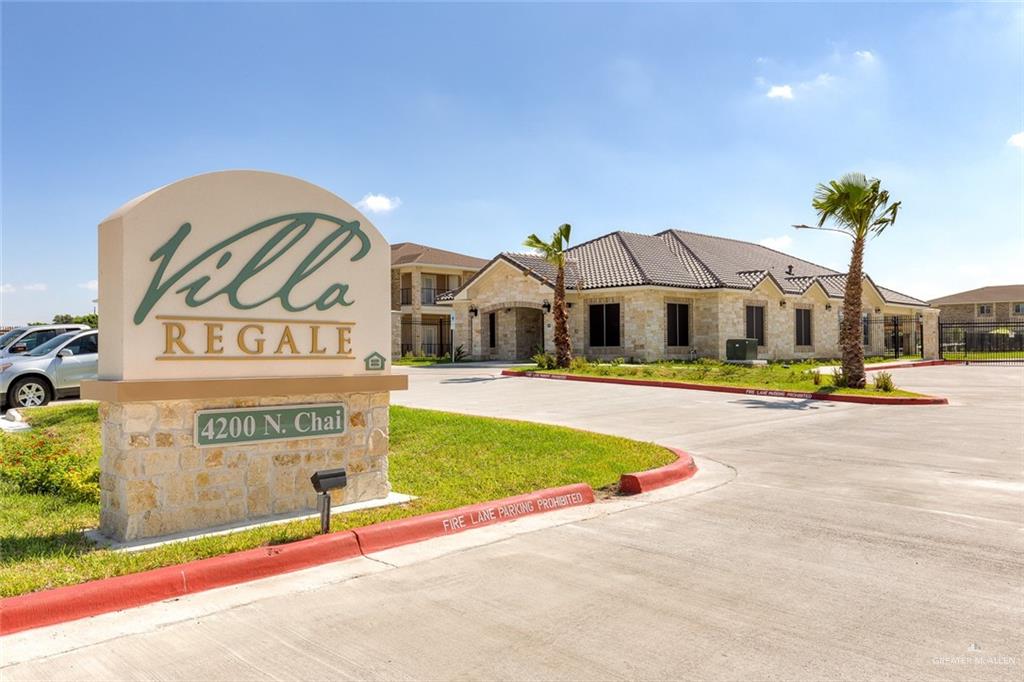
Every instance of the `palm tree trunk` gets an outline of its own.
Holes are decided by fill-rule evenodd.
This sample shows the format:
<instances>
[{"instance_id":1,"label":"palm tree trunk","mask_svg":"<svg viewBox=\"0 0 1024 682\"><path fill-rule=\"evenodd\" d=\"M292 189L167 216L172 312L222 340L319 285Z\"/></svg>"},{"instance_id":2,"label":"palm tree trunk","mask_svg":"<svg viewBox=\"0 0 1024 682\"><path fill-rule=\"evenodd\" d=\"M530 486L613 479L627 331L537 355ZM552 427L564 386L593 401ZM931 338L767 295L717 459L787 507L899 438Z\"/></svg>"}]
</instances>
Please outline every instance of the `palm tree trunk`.
<instances>
[{"instance_id":1,"label":"palm tree trunk","mask_svg":"<svg viewBox=\"0 0 1024 682\"><path fill-rule=\"evenodd\" d=\"M840 343L842 351L842 370L849 387L862 388L866 383L864 360L863 340L861 326L863 257L865 242L863 237L855 237L854 240L844 295L844 307L843 318L840 330Z\"/></svg>"},{"instance_id":2,"label":"palm tree trunk","mask_svg":"<svg viewBox=\"0 0 1024 682\"><path fill-rule=\"evenodd\" d=\"M554 317L555 327L554 338L556 349L556 363L558 368L568 368L571 362L571 347L567 324L567 314L565 298L565 282L564 265L559 264L556 279L554 297Z\"/></svg>"}]
</instances>

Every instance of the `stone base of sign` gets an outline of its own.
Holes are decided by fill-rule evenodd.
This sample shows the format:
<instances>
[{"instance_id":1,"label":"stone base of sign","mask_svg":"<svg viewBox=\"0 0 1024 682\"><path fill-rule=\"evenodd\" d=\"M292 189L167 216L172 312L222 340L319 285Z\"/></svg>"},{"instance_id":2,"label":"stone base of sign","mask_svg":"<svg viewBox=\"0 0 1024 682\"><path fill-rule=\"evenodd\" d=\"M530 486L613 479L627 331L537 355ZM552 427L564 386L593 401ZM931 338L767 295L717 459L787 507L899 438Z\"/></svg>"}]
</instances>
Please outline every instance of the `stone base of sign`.
<instances>
[{"instance_id":1,"label":"stone base of sign","mask_svg":"<svg viewBox=\"0 0 1024 682\"><path fill-rule=\"evenodd\" d=\"M291 512L316 510L316 497L309 480L313 472L324 468L345 467L349 476L346 488L332 492L334 504L345 504L386 497L390 491L388 479L389 391L379 391L225 398L205 398L101 403L100 416L103 433L103 452L100 464L101 513L100 532L121 542L219 526ZM194 444L194 417L198 410L323 403L342 402L347 406L347 433L323 438L197 448Z\"/></svg>"}]
</instances>

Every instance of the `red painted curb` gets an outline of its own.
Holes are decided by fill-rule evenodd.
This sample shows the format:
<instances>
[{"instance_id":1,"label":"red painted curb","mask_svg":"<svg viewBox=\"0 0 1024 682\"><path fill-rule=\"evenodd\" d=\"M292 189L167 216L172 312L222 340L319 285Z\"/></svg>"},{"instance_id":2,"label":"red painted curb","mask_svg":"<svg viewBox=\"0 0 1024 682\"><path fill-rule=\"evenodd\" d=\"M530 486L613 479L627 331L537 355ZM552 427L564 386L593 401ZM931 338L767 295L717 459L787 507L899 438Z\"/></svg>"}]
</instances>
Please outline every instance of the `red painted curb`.
<instances>
[{"instance_id":1,"label":"red painted curb","mask_svg":"<svg viewBox=\"0 0 1024 682\"><path fill-rule=\"evenodd\" d=\"M358 557L360 553L358 541L351 531L318 536L287 544L263 547L157 569L11 597L0 600L0 634L5 635L25 630L138 606L174 597L297 570L328 562Z\"/></svg>"},{"instance_id":2,"label":"red painted curb","mask_svg":"<svg viewBox=\"0 0 1024 682\"><path fill-rule=\"evenodd\" d=\"M476 504L410 518L384 522L353 530L364 554L375 552L444 535L449 535L518 518L563 508L593 503L595 499L593 490L587 484L573 484L493 501Z\"/></svg>"},{"instance_id":3,"label":"red painted curb","mask_svg":"<svg viewBox=\"0 0 1024 682\"><path fill-rule=\"evenodd\" d=\"M902 363L894 363L865 368L865 372L880 371L884 371L890 369L898 369L946 365L963 364L961 361L937 360L928 360L926 361L914 361Z\"/></svg>"},{"instance_id":4,"label":"red painted curb","mask_svg":"<svg viewBox=\"0 0 1024 682\"><path fill-rule=\"evenodd\" d=\"M820 400L878 405L945 405L949 403L946 398L926 397L893 397L889 398L852 395L837 395L803 392L771 390L665 381L639 380L611 377L597 377L581 375L551 374L506 369L501 372L503 376L535 378L655 387L728 393L756 396L792 398L811 400Z\"/></svg>"},{"instance_id":5,"label":"red painted curb","mask_svg":"<svg viewBox=\"0 0 1024 682\"><path fill-rule=\"evenodd\" d=\"M681 450L673 448L669 448L677 457L676 461L662 467L646 471L621 475L619 489L621 493L631 495L645 492L670 485L691 478L697 471L697 467L693 460L691 455Z\"/></svg>"}]
</instances>

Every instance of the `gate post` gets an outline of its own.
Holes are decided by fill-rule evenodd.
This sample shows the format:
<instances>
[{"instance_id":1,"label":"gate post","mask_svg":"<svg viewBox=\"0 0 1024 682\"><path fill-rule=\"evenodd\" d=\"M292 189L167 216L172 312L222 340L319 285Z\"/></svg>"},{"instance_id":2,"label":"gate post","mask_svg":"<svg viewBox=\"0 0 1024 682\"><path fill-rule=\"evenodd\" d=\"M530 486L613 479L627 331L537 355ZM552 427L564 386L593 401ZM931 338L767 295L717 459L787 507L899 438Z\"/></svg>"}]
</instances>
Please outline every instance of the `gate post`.
<instances>
[{"instance_id":1,"label":"gate post","mask_svg":"<svg viewBox=\"0 0 1024 682\"><path fill-rule=\"evenodd\" d=\"M929 308L922 311L922 322L921 322L923 342L923 358L927 360L941 359L939 332L939 310Z\"/></svg>"}]
</instances>

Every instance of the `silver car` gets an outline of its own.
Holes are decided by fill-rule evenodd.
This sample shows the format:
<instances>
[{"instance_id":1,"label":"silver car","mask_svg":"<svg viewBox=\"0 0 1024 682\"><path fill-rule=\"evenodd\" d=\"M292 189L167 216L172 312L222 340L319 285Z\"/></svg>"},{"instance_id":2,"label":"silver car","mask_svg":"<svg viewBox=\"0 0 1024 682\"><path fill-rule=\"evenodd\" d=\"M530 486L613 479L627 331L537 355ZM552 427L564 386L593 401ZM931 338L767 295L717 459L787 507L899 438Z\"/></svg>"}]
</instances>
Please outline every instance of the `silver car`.
<instances>
[{"instance_id":1,"label":"silver car","mask_svg":"<svg viewBox=\"0 0 1024 682\"><path fill-rule=\"evenodd\" d=\"M94 330L69 332L53 338L23 354L0 358L0 405L8 407L31 407L44 405L52 399L77 395L82 381L96 379L98 372L98 332Z\"/></svg>"},{"instance_id":2,"label":"silver car","mask_svg":"<svg viewBox=\"0 0 1024 682\"><path fill-rule=\"evenodd\" d=\"M89 326L78 324L54 324L50 325L38 325L15 327L0 336L0 358L5 358L12 355L20 355L32 350L57 336L70 332L88 330Z\"/></svg>"}]
</instances>

